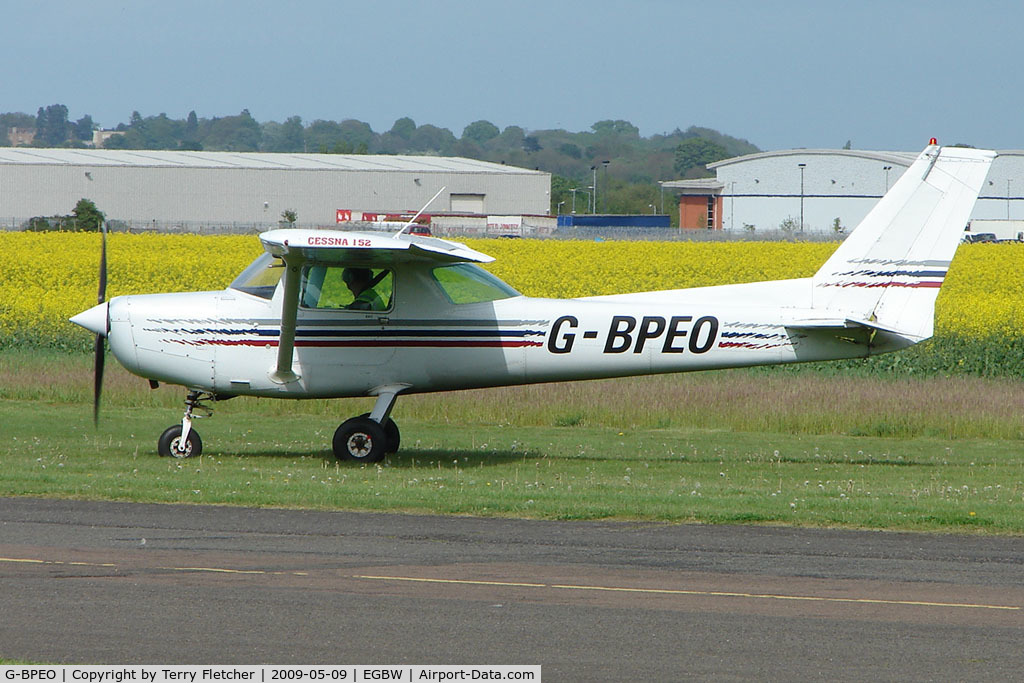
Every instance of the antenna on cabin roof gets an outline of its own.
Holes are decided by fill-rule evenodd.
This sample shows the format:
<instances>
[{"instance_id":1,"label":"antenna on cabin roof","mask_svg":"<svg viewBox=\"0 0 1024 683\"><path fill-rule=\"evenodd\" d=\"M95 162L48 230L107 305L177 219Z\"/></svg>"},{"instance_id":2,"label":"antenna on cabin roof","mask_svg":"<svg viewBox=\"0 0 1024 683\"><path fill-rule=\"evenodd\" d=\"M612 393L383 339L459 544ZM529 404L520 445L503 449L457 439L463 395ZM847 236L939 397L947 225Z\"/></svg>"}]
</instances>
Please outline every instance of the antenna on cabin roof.
<instances>
[{"instance_id":1,"label":"antenna on cabin roof","mask_svg":"<svg viewBox=\"0 0 1024 683\"><path fill-rule=\"evenodd\" d=\"M413 225L416 220L429 206L446 188L444 185L403 227L403 228L396 233L393 237L398 237L404 233Z\"/></svg>"}]
</instances>

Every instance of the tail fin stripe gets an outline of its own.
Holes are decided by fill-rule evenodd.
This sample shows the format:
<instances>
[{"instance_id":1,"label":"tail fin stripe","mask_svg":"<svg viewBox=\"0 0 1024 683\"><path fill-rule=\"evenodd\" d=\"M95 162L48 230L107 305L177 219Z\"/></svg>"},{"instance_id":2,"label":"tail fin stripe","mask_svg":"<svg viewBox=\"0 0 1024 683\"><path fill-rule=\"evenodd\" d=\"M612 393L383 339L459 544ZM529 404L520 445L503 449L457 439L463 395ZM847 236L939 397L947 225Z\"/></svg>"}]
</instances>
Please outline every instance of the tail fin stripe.
<instances>
[{"instance_id":1,"label":"tail fin stripe","mask_svg":"<svg viewBox=\"0 0 1024 683\"><path fill-rule=\"evenodd\" d=\"M850 259L847 263L854 264L876 265L913 266L922 266L947 267L951 265L951 260L925 260L915 261L899 259L888 260L886 259Z\"/></svg>"},{"instance_id":2,"label":"tail fin stripe","mask_svg":"<svg viewBox=\"0 0 1024 683\"><path fill-rule=\"evenodd\" d=\"M828 283L821 286L826 287L849 288L847 287L868 288L890 287L905 288L938 288L942 286L942 281L923 281L907 283L888 281L881 281L879 282L859 282L837 283Z\"/></svg>"},{"instance_id":3,"label":"tail fin stripe","mask_svg":"<svg viewBox=\"0 0 1024 683\"><path fill-rule=\"evenodd\" d=\"M915 278L944 278L947 274L947 270L926 270L922 271L850 271L843 273L837 273L836 277L865 278L877 278L881 277L888 278L904 277ZM822 283L826 285L835 283Z\"/></svg>"}]
</instances>

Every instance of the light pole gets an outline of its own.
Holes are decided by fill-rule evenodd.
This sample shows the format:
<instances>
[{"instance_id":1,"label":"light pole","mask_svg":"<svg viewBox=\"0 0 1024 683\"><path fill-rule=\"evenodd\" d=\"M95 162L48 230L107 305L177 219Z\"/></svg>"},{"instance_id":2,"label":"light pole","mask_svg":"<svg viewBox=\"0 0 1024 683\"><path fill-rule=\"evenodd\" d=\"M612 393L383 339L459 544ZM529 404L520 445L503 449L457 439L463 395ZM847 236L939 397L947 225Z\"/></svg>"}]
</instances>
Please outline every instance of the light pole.
<instances>
[{"instance_id":1,"label":"light pole","mask_svg":"<svg viewBox=\"0 0 1024 683\"><path fill-rule=\"evenodd\" d=\"M579 192L585 194L587 197L587 206L589 210L590 205L590 201L591 193L586 190L593 190L592 186L586 186L586 188L570 188L570 192L572 193L572 213L575 214L576 212L576 193Z\"/></svg>"},{"instance_id":2,"label":"light pole","mask_svg":"<svg viewBox=\"0 0 1024 683\"><path fill-rule=\"evenodd\" d=\"M592 193L593 204L591 210L592 214L596 213L597 188L596 179L596 170L597 166L593 165L591 168L592 174L592 185L593 195Z\"/></svg>"},{"instance_id":3,"label":"light pole","mask_svg":"<svg viewBox=\"0 0 1024 683\"><path fill-rule=\"evenodd\" d=\"M566 202L563 200L558 203L556 209L556 215L561 215L561 208Z\"/></svg>"},{"instance_id":4,"label":"light pole","mask_svg":"<svg viewBox=\"0 0 1024 683\"><path fill-rule=\"evenodd\" d=\"M603 160L601 163L603 164L604 170L605 193L602 197L602 209L603 213L607 213L607 170L610 160Z\"/></svg>"},{"instance_id":5,"label":"light pole","mask_svg":"<svg viewBox=\"0 0 1024 683\"><path fill-rule=\"evenodd\" d=\"M890 165L886 165L882 167L885 172L885 191L887 194L889 187L889 172L893 167Z\"/></svg>"},{"instance_id":6,"label":"light pole","mask_svg":"<svg viewBox=\"0 0 1024 683\"><path fill-rule=\"evenodd\" d=\"M800 183L800 232L803 233L804 223L804 173L806 165L805 163L799 163L800 173L801 178Z\"/></svg>"},{"instance_id":7,"label":"light pole","mask_svg":"<svg viewBox=\"0 0 1024 683\"><path fill-rule=\"evenodd\" d=\"M736 181L731 182L730 197L730 230L735 228L734 214L735 206L735 187Z\"/></svg>"}]
</instances>

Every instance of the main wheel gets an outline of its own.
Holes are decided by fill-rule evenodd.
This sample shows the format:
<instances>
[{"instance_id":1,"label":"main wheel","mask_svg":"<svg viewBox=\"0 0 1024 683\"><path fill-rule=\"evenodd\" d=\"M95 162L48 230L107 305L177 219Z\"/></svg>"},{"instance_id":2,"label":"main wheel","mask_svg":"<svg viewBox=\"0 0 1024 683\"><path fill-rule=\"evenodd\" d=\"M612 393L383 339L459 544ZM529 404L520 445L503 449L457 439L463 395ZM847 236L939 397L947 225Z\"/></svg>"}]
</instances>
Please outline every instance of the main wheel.
<instances>
[{"instance_id":1,"label":"main wheel","mask_svg":"<svg viewBox=\"0 0 1024 683\"><path fill-rule=\"evenodd\" d=\"M336 430L332 444L335 457L340 460L348 460L364 463L375 463L381 461L387 452L388 440L385 430L380 424L368 418L362 417L356 417L346 421Z\"/></svg>"},{"instance_id":2,"label":"main wheel","mask_svg":"<svg viewBox=\"0 0 1024 683\"><path fill-rule=\"evenodd\" d=\"M385 452L388 454L396 453L399 449L401 440L400 432L396 423L390 417L382 424L387 441ZM369 418L370 413L364 413L359 418Z\"/></svg>"},{"instance_id":3,"label":"main wheel","mask_svg":"<svg viewBox=\"0 0 1024 683\"><path fill-rule=\"evenodd\" d=\"M181 443L182 426L178 424L166 429L158 439L158 452L160 456L166 457L183 458L196 457L202 454L202 441L198 433L195 429L190 430L183 449Z\"/></svg>"}]
</instances>

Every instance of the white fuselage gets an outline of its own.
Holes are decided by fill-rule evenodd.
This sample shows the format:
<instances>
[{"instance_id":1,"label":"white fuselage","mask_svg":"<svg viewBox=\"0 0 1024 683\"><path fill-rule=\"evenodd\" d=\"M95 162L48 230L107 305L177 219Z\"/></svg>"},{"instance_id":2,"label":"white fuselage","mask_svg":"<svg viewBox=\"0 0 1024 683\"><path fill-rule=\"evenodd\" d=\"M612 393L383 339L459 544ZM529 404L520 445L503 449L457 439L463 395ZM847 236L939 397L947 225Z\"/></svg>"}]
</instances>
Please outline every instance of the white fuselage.
<instances>
[{"instance_id":1,"label":"white fuselage","mask_svg":"<svg viewBox=\"0 0 1024 683\"><path fill-rule=\"evenodd\" d=\"M600 378L865 356L894 348L879 346L866 329L819 331L786 325L810 316L811 283L807 279L566 300L513 297L484 303L452 304L429 276L428 268L412 266L396 270L395 295L387 312L298 309L292 369L298 380L283 382L273 380L281 328L282 286L268 299L236 290L117 297L109 302L110 347L120 363L139 376L222 395L255 395L292 398L363 396L382 386L404 386L412 393L541 382Z\"/></svg>"}]
</instances>

